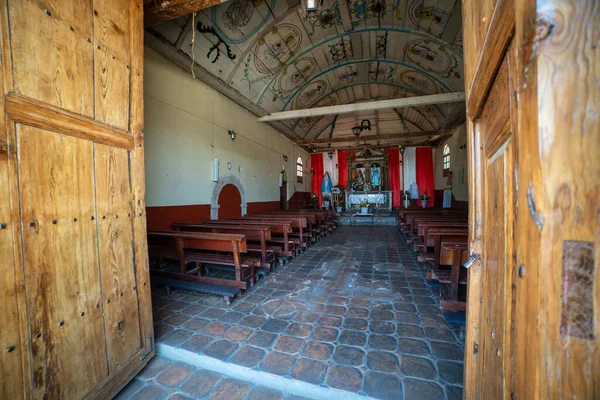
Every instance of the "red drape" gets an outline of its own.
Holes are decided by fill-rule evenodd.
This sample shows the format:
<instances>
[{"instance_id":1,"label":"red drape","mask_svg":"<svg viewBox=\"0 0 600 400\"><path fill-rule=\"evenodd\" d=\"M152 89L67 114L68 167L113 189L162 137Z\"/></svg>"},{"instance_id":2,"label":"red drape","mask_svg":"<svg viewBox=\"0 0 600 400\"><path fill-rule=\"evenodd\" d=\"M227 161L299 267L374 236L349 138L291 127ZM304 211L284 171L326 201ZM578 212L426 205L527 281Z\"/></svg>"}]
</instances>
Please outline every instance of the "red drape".
<instances>
[{"instance_id":1,"label":"red drape","mask_svg":"<svg viewBox=\"0 0 600 400\"><path fill-rule=\"evenodd\" d=\"M416 183L419 189L419 196L422 196L426 191L429 198L427 203L427 207L433 207L434 203L434 183L433 166L432 147L416 147ZM418 201L418 206L420 206L420 201Z\"/></svg>"},{"instance_id":2,"label":"red drape","mask_svg":"<svg viewBox=\"0 0 600 400\"><path fill-rule=\"evenodd\" d=\"M395 148L386 148L385 150L389 157L389 168L388 166L389 176L390 189L392 192L392 204L394 208L399 208L401 203L400 190L400 175L399 150L396 146Z\"/></svg>"},{"instance_id":3,"label":"red drape","mask_svg":"<svg viewBox=\"0 0 600 400\"><path fill-rule=\"evenodd\" d=\"M344 190L348 190L348 169L347 156L355 153L355 150L338 150L338 185L342 187Z\"/></svg>"},{"instance_id":4,"label":"red drape","mask_svg":"<svg viewBox=\"0 0 600 400\"><path fill-rule=\"evenodd\" d=\"M321 186L324 173L323 160L323 156L320 152L315 154L311 154L310 165L312 175L311 176L311 192L318 197L318 205L321 206L322 201Z\"/></svg>"}]
</instances>

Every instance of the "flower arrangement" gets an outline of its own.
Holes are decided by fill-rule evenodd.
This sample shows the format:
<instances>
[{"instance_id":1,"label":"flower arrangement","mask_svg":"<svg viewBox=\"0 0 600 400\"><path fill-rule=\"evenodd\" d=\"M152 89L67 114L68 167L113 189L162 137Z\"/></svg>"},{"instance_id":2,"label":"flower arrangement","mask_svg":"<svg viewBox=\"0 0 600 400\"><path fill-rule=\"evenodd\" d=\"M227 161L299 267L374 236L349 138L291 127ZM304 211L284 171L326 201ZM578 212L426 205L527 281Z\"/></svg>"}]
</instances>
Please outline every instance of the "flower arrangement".
<instances>
[{"instance_id":1,"label":"flower arrangement","mask_svg":"<svg viewBox=\"0 0 600 400\"><path fill-rule=\"evenodd\" d=\"M368 200L364 200L359 203L359 205L361 208L364 207L368 207L370 204Z\"/></svg>"},{"instance_id":2,"label":"flower arrangement","mask_svg":"<svg viewBox=\"0 0 600 400\"><path fill-rule=\"evenodd\" d=\"M314 208L317 204L318 199L316 195L315 194L311 194L309 202L309 205Z\"/></svg>"}]
</instances>

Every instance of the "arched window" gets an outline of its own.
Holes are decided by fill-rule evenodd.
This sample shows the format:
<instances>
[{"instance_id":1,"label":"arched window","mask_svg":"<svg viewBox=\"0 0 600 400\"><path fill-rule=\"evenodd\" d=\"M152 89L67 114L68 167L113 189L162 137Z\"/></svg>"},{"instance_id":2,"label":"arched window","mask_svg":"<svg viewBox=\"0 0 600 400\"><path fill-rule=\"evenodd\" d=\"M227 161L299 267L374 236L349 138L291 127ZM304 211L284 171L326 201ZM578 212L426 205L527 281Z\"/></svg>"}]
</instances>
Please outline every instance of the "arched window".
<instances>
[{"instance_id":1,"label":"arched window","mask_svg":"<svg viewBox=\"0 0 600 400\"><path fill-rule=\"evenodd\" d=\"M450 149L447 143L444 147L443 152L443 176L448 176L450 173Z\"/></svg>"},{"instance_id":2,"label":"arched window","mask_svg":"<svg viewBox=\"0 0 600 400\"><path fill-rule=\"evenodd\" d=\"M297 160L297 171L296 169L297 181L299 183L303 183L303 162L301 157L298 157Z\"/></svg>"}]
</instances>

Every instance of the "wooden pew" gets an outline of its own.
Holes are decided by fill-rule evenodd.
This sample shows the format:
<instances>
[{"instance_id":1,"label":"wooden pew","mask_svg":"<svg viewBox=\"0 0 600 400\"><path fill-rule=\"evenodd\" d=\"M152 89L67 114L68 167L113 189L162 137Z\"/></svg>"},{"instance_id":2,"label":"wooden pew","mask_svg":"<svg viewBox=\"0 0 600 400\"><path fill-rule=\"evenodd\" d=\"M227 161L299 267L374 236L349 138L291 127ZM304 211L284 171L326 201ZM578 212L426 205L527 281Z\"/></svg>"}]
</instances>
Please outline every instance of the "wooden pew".
<instances>
[{"instance_id":1,"label":"wooden pew","mask_svg":"<svg viewBox=\"0 0 600 400\"><path fill-rule=\"evenodd\" d=\"M429 247L433 247L433 253L428 253L421 260L430 262L432 268L427 273L427 278L437 280L442 284L441 294L444 297L441 302L441 308L456 311L464 311L466 304L458 299L459 284L466 284L466 269L460 268L468 258L468 226L457 226L453 227L443 226L438 226L434 224L424 227L424 243ZM450 266L450 270L444 268L441 266ZM447 286L450 290L445 290ZM421 252L421 256L425 255Z\"/></svg>"},{"instance_id":2,"label":"wooden pew","mask_svg":"<svg viewBox=\"0 0 600 400\"><path fill-rule=\"evenodd\" d=\"M266 213L244 216L252 218L259 217L264 217L276 219L296 218L305 219L305 225L303 222L303 229L302 235L307 234L302 241L307 243L311 241L307 238L313 238L317 239L323 234L319 228L322 224L321 221L323 217L308 213L296 213L284 211L275 211Z\"/></svg>"},{"instance_id":3,"label":"wooden pew","mask_svg":"<svg viewBox=\"0 0 600 400\"><path fill-rule=\"evenodd\" d=\"M468 238L468 227L452 227L431 225L427 227L427 229L424 233L424 241L428 247L433 247L433 269L435 270L439 269L441 257L441 244L444 242L467 242Z\"/></svg>"},{"instance_id":4,"label":"wooden pew","mask_svg":"<svg viewBox=\"0 0 600 400\"><path fill-rule=\"evenodd\" d=\"M399 229L407 231L405 230L411 231L411 226L414 231L414 218L436 218L440 219L449 218L455 219L456 218L463 218L467 219L468 215L465 210L450 211L450 210L445 211L442 209L433 209L434 211L422 212L424 211L406 211L402 214L404 215L403 220L404 222L399 224Z\"/></svg>"},{"instance_id":5,"label":"wooden pew","mask_svg":"<svg viewBox=\"0 0 600 400\"><path fill-rule=\"evenodd\" d=\"M418 221L416 232L414 239L415 246L415 251L422 251L427 252L427 247L434 247L434 242L428 241L427 234L429 229L434 228L455 228L462 229L460 228L468 229L469 224L466 220L459 219L451 221L443 220L445 221L432 220Z\"/></svg>"},{"instance_id":6,"label":"wooden pew","mask_svg":"<svg viewBox=\"0 0 600 400\"><path fill-rule=\"evenodd\" d=\"M467 270L461 266L468 260L468 244L466 240L463 242L441 242L440 264L452 266L450 270L438 269L433 272L433 278L438 280L442 285L441 293L442 297L440 304L441 309L457 311L466 311L466 301L459 301L459 284L467 285ZM449 291L445 291L443 287L449 287Z\"/></svg>"},{"instance_id":7,"label":"wooden pew","mask_svg":"<svg viewBox=\"0 0 600 400\"><path fill-rule=\"evenodd\" d=\"M152 275L178 280L228 286L245 290L248 284L253 287L255 280L255 267L260 266L260 260L256 258L242 257L242 253L246 253L247 245L244 235L196 232L148 231L150 257L161 259L167 258L179 261L179 272L152 271ZM204 264L222 265L232 267L235 273L235 280L202 276ZM196 268L188 270L188 263L196 263ZM227 254L217 254L213 252L222 252Z\"/></svg>"},{"instance_id":8,"label":"wooden pew","mask_svg":"<svg viewBox=\"0 0 600 400\"><path fill-rule=\"evenodd\" d=\"M268 252L267 240L271 240L271 232L270 227L266 226L238 225L240 226L227 226L211 223L202 223L198 224L188 223L174 223L170 225L176 231L187 231L242 234L246 237L248 253L259 253L261 260L261 267L270 270L275 261L275 251ZM257 246L250 242L258 242Z\"/></svg>"},{"instance_id":9,"label":"wooden pew","mask_svg":"<svg viewBox=\"0 0 600 400\"><path fill-rule=\"evenodd\" d=\"M279 218L281 217L285 218L290 217L303 218L307 218L307 224L308 222L307 230L311 233L315 240L319 240L321 236L325 235L327 233L326 230L325 216L320 212L312 210L310 211L276 211L265 213L259 215L268 215Z\"/></svg>"},{"instance_id":10,"label":"wooden pew","mask_svg":"<svg viewBox=\"0 0 600 400\"><path fill-rule=\"evenodd\" d=\"M463 209L456 209L448 208L450 209L442 208L412 208L408 209L399 209L398 214L402 220L406 222L406 219L413 215L444 215L461 214L468 215L468 211Z\"/></svg>"},{"instance_id":11,"label":"wooden pew","mask_svg":"<svg viewBox=\"0 0 600 400\"><path fill-rule=\"evenodd\" d=\"M306 229L311 227L311 220L310 216L287 216L263 214L249 215L241 217L233 218L230 220L241 221L243 224L246 221L271 222L284 222L289 224L292 228L292 232L287 233L288 239L292 244L289 249L293 252L301 249L306 249L308 246L304 233ZM293 231L294 228L298 229L298 231ZM296 254L291 254L288 256L292 256ZM278 242L282 242L281 238ZM277 241L277 238L272 240Z\"/></svg>"},{"instance_id":12,"label":"wooden pew","mask_svg":"<svg viewBox=\"0 0 600 400\"><path fill-rule=\"evenodd\" d=\"M408 228L407 233L409 240L413 240L422 236L418 234L418 227L420 223L424 223L428 222L433 223L459 223L457 222L468 223L468 218L464 216L431 216L423 217L419 216L413 218Z\"/></svg>"},{"instance_id":13,"label":"wooden pew","mask_svg":"<svg viewBox=\"0 0 600 400\"><path fill-rule=\"evenodd\" d=\"M290 219L294 231L288 236L295 238L299 238L300 240L296 240L296 246L305 249L308 247L311 242L312 233L311 230L317 219L310 215L301 215L288 213L272 212L244 216L243 218L247 217L251 218L264 217L276 220L284 219Z\"/></svg>"},{"instance_id":14,"label":"wooden pew","mask_svg":"<svg viewBox=\"0 0 600 400\"><path fill-rule=\"evenodd\" d=\"M247 219L229 219L227 220L208 220L203 222L228 226L237 226L242 225L249 226L258 226L269 227L271 231L271 239L267 241L267 245L275 249L276 253L281 257L293 257L295 248L294 247L294 243L289 239L289 235L292 231L291 221L285 220L275 220L261 219L257 220ZM280 264L282 264L284 259L280 258ZM275 236L276 234L280 236Z\"/></svg>"}]
</instances>

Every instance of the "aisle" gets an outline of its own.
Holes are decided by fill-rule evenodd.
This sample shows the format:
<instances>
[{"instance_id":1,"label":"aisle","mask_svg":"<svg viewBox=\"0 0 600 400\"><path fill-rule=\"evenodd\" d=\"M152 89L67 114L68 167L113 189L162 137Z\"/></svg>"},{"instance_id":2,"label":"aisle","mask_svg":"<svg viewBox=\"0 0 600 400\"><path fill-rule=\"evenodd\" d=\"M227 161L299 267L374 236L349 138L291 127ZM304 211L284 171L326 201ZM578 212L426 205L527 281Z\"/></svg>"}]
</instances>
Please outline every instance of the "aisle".
<instances>
[{"instance_id":1,"label":"aisle","mask_svg":"<svg viewBox=\"0 0 600 400\"><path fill-rule=\"evenodd\" d=\"M169 349L168 354L194 352L199 358L212 357L231 365L251 368L249 377L265 372L319 386L319 390L332 389L331 398L353 393L379 398L392 399L404 398L453 399L462 397L463 343L440 310L435 292L424 278L423 271L394 228L382 227L340 227L336 232L309 249L305 254L271 273L254 288L228 306L219 297L183 292L174 292L168 295L161 289L154 291L154 316L159 349ZM136 379L141 386L156 386L166 393L180 393L185 396L199 397L194 385L186 383L195 370L187 371L185 378L173 380L178 384L170 386L163 384L159 374L168 366L166 360L160 358L150 364L166 364L151 375L143 373ZM251 391L252 384L245 385L245 395ZM279 390L281 397L292 394Z\"/></svg>"}]
</instances>

